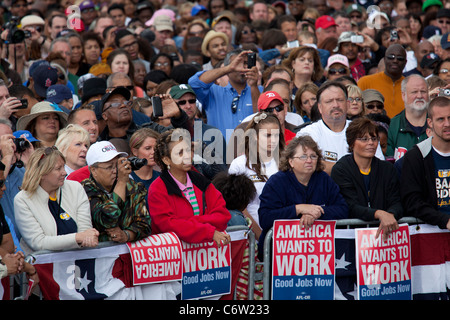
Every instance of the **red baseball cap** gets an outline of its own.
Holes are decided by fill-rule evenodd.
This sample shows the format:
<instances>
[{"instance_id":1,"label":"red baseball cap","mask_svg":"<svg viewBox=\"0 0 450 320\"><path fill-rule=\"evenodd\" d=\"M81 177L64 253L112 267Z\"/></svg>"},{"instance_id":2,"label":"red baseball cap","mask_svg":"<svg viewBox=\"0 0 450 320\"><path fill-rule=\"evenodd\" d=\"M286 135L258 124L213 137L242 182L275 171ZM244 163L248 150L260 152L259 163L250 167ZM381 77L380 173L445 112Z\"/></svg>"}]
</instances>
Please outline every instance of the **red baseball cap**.
<instances>
[{"instance_id":1,"label":"red baseball cap","mask_svg":"<svg viewBox=\"0 0 450 320\"><path fill-rule=\"evenodd\" d=\"M277 100L282 104L284 105L284 102L280 95L277 92L273 91L268 91L263 93L259 96L257 106L259 111L261 111L267 109L272 101Z\"/></svg>"},{"instance_id":2,"label":"red baseball cap","mask_svg":"<svg viewBox=\"0 0 450 320\"><path fill-rule=\"evenodd\" d=\"M328 15L326 15L319 17L315 22L315 27L316 31L318 28L326 29L333 26L337 26L336 22L335 22L334 18Z\"/></svg>"}]
</instances>

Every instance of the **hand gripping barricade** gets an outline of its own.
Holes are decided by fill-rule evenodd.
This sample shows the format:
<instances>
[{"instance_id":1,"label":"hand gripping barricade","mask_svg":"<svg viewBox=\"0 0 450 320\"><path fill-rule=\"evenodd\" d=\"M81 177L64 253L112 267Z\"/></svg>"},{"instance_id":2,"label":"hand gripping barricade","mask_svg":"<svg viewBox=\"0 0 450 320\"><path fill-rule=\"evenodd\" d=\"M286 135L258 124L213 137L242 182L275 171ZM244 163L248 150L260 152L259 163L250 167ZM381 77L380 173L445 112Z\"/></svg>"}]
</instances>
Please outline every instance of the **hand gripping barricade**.
<instances>
[{"instance_id":1,"label":"hand gripping barricade","mask_svg":"<svg viewBox=\"0 0 450 320\"><path fill-rule=\"evenodd\" d=\"M40 299L52 300L57 299L142 299L155 300L176 299L180 292L180 281L153 283L149 285L133 285L133 259L130 254L129 248L124 244L117 244L110 242L102 242L95 248L84 248L76 250L59 252L44 251L34 252L26 257L27 262L34 264L37 268L40 279L39 288ZM227 228L232 240L229 250L231 255L228 293L220 294L215 298L226 299L236 299L236 288L240 272L246 262L248 271L246 275L248 279L248 287L245 292L251 300L254 291L255 249L256 243L254 234L248 227L240 226L235 226ZM4 299L27 299L28 282L24 274L10 279L12 284L10 289L7 280L1 288L5 287ZM13 283L20 283L19 295L15 296L13 290ZM189 262L189 258L184 260Z\"/></svg>"},{"instance_id":2,"label":"hand gripping barricade","mask_svg":"<svg viewBox=\"0 0 450 320\"><path fill-rule=\"evenodd\" d=\"M406 217L399 220L400 228L386 240L376 239L374 235L377 228L369 228L378 225L378 221L368 222L356 219L337 220L334 238L335 247L334 254L334 283L331 290L333 300L364 300L405 299L409 300L438 299L447 300L450 286L450 232L421 222L415 218ZM276 235L273 228L268 232L264 244L263 274L264 300L277 299L328 299L330 295L320 292L315 296L311 293L319 287L325 291L324 280L316 275L323 276L327 273L320 270L328 270L326 266L320 265L320 262L330 262L326 259L310 258L309 253L315 254L314 247L318 248L321 240L324 245L326 240L316 238L315 243L310 239L303 242L294 240L289 243L279 242L280 230L277 226ZM276 256L279 248L286 255ZM290 259L289 254L293 252L295 256ZM279 274L280 268L284 273ZM293 237L294 232L288 236ZM368 232L369 236L363 237Z\"/></svg>"}]
</instances>

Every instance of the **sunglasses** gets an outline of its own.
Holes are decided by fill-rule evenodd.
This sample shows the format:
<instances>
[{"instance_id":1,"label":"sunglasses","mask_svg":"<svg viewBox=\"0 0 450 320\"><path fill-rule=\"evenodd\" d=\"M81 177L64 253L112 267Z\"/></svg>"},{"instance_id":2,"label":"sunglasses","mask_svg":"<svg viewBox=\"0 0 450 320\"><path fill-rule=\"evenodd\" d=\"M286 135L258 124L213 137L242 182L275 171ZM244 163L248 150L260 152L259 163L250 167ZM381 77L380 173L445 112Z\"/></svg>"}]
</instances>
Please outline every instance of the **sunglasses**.
<instances>
[{"instance_id":1,"label":"sunglasses","mask_svg":"<svg viewBox=\"0 0 450 320\"><path fill-rule=\"evenodd\" d=\"M131 107L133 102L131 101L124 101L122 102L114 102L112 103L103 110L103 112L104 112L111 108L118 108L124 105L127 107Z\"/></svg>"},{"instance_id":2,"label":"sunglasses","mask_svg":"<svg viewBox=\"0 0 450 320\"><path fill-rule=\"evenodd\" d=\"M284 106L280 104L280 105L270 108L267 108L263 111L269 113L273 113L275 109L278 112L280 112L284 110Z\"/></svg>"},{"instance_id":3,"label":"sunglasses","mask_svg":"<svg viewBox=\"0 0 450 320\"><path fill-rule=\"evenodd\" d=\"M240 96L237 96L233 98L231 106L231 110L233 114L235 114L237 110L237 106L240 98Z\"/></svg>"},{"instance_id":4,"label":"sunglasses","mask_svg":"<svg viewBox=\"0 0 450 320\"><path fill-rule=\"evenodd\" d=\"M179 105L185 105L187 103L191 104L195 104L196 103L196 99L190 99L186 100L180 100L176 103Z\"/></svg>"},{"instance_id":5,"label":"sunglasses","mask_svg":"<svg viewBox=\"0 0 450 320\"><path fill-rule=\"evenodd\" d=\"M49 155L54 151L58 150L56 146L51 146L53 147L48 147L44 149L44 152L41 156L39 161L40 161L45 158L45 157Z\"/></svg>"},{"instance_id":6,"label":"sunglasses","mask_svg":"<svg viewBox=\"0 0 450 320\"><path fill-rule=\"evenodd\" d=\"M333 75L336 74L346 74L346 72L347 72L345 68L340 68L338 69L332 68L330 69L329 70L329 74Z\"/></svg>"},{"instance_id":7,"label":"sunglasses","mask_svg":"<svg viewBox=\"0 0 450 320\"><path fill-rule=\"evenodd\" d=\"M377 108L375 109L381 110L385 107L381 104L369 104L365 106L366 108L371 110Z\"/></svg>"},{"instance_id":8,"label":"sunglasses","mask_svg":"<svg viewBox=\"0 0 450 320\"><path fill-rule=\"evenodd\" d=\"M402 56L396 56L392 54L393 55L388 55L385 57L389 60L393 60L396 59L398 61L402 62L406 60L406 58Z\"/></svg>"}]
</instances>

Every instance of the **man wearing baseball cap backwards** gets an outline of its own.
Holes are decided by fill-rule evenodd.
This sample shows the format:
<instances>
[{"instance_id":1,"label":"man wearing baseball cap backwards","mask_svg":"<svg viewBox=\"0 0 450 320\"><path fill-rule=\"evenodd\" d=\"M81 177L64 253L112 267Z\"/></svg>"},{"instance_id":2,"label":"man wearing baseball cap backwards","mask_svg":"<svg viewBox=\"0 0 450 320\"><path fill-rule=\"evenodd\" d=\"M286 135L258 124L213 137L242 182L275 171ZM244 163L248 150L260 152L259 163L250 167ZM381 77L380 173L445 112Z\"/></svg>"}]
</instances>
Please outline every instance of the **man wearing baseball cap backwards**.
<instances>
[{"instance_id":1,"label":"man wearing baseball cap backwards","mask_svg":"<svg viewBox=\"0 0 450 320\"><path fill-rule=\"evenodd\" d=\"M131 167L130 163L127 159L127 154L123 152L118 152L114 145L108 141L100 141L93 144L89 149L86 156L86 160L89 167L90 177L81 182L89 198L93 223L96 229L100 232L99 241L107 241L109 240L122 243L139 240L148 236L151 232L151 222L149 214L145 204L145 198L147 193L143 185L137 183L130 179Z\"/></svg>"}]
</instances>

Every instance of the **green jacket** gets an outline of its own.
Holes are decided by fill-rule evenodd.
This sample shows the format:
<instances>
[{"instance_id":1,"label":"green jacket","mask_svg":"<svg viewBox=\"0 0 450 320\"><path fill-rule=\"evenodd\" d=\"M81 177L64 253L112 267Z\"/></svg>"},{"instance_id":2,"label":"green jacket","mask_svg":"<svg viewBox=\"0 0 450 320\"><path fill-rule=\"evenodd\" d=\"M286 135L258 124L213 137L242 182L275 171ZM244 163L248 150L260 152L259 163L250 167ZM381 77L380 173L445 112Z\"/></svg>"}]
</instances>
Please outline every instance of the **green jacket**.
<instances>
[{"instance_id":1,"label":"green jacket","mask_svg":"<svg viewBox=\"0 0 450 320\"><path fill-rule=\"evenodd\" d=\"M127 201L123 201L115 192L109 193L99 184L95 180L91 175L89 179L86 179L81 182L86 192L90 202L93 225L100 233L99 241L107 241L109 240L105 230L111 228L119 226L122 230L129 230L136 233L136 240L142 239L150 235L151 231L151 219L147 209L145 200L147 195L147 191L141 183L137 183L131 179L127 184L126 197Z\"/></svg>"},{"instance_id":2,"label":"green jacket","mask_svg":"<svg viewBox=\"0 0 450 320\"><path fill-rule=\"evenodd\" d=\"M410 126L407 121L405 115L405 109L393 118L391 120L388 132L388 144L386 153L386 157L394 157L396 161L401 158L405 153L415 145L420 142L428 138L426 132L426 126L424 126L421 133L418 138L415 133Z\"/></svg>"}]
</instances>

